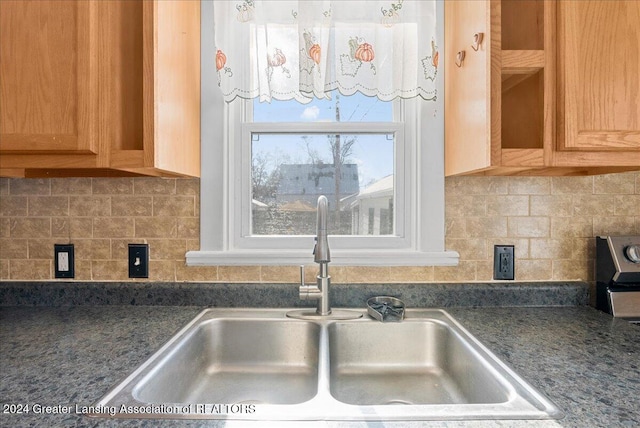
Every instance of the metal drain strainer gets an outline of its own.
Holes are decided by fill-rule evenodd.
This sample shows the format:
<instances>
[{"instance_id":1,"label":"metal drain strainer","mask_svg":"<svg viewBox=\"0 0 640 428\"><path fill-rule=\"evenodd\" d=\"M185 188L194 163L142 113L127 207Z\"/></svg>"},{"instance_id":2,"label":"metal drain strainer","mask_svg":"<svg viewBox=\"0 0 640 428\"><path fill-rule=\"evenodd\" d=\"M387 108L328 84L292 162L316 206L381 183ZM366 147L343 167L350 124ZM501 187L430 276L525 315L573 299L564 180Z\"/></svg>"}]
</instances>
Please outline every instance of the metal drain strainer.
<instances>
[{"instance_id":1,"label":"metal drain strainer","mask_svg":"<svg viewBox=\"0 0 640 428\"><path fill-rule=\"evenodd\" d=\"M386 296L376 296L367 300L367 311L370 316L382 322L396 322L404 319L405 305L401 300L394 297Z\"/></svg>"}]
</instances>

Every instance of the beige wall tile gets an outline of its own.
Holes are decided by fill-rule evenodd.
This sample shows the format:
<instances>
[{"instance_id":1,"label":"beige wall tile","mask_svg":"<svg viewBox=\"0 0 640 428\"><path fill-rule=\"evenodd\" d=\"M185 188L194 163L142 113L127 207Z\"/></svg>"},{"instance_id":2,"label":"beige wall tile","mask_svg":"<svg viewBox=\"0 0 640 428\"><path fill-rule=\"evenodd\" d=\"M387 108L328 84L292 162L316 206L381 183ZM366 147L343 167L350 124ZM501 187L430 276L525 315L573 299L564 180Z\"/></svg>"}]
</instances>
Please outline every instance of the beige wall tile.
<instances>
[{"instance_id":1,"label":"beige wall tile","mask_svg":"<svg viewBox=\"0 0 640 428\"><path fill-rule=\"evenodd\" d=\"M516 258L515 263L515 270L514 274L515 280L526 281L543 281L552 279L552 261L547 259L541 259L537 260L531 259L520 259Z\"/></svg>"},{"instance_id":2,"label":"beige wall tile","mask_svg":"<svg viewBox=\"0 0 640 428\"><path fill-rule=\"evenodd\" d=\"M480 261L476 261L476 281L493 281L493 266L494 268L493 260L484 260ZM517 260L517 255L516 258Z\"/></svg>"},{"instance_id":3,"label":"beige wall tile","mask_svg":"<svg viewBox=\"0 0 640 428\"><path fill-rule=\"evenodd\" d=\"M629 235L634 233L635 227L635 221L634 217L627 217L614 216L610 217L593 217L593 236L606 235Z\"/></svg>"},{"instance_id":4,"label":"beige wall tile","mask_svg":"<svg viewBox=\"0 0 640 428\"><path fill-rule=\"evenodd\" d=\"M434 266L434 280L437 281L449 282L466 281L476 281L476 262L474 261L460 260L459 265L457 266Z\"/></svg>"},{"instance_id":5,"label":"beige wall tile","mask_svg":"<svg viewBox=\"0 0 640 428\"><path fill-rule=\"evenodd\" d=\"M69 217L54 217L50 218L51 224L51 236L57 238L63 238L70 239L71 230L70 225L71 221ZM92 220L90 217L86 219Z\"/></svg>"},{"instance_id":6,"label":"beige wall tile","mask_svg":"<svg viewBox=\"0 0 640 428\"><path fill-rule=\"evenodd\" d=\"M27 216L28 208L28 196L5 196L3 195L0 199L0 216L7 217L12 216L16 217L21 216Z\"/></svg>"},{"instance_id":7,"label":"beige wall tile","mask_svg":"<svg viewBox=\"0 0 640 428\"><path fill-rule=\"evenodd\" d=\"M551 217L551 236L555 238L588 237L593 235L593 221L592 217L585 216L581 217L576 216L574 217Z\"/></svg>"},{"instance_id":8,"label":"beige wall tile","mask_svg":"<svg viewBox=\"0 0 640 428\"><path fill-rule=\"evenodd\" d=\"M548 217L509 217L508 222L508 235L511 237L545 237L549 236L550 230L550 223Z\"/></svg>"},{"instance_id":9,"label":"beige wall tile","mask_svg":"<svg viewBox=\"0 0 640 428\"><path fill-rule=\"evenodd\" d=\"M529 196L523 195L491 195L486 197L487 209L487 216L525 216L529 215Z\"/></svg>"},{"instance_id":10,"label":"beige wall tile","mask_svg":"<svg viewBox=\"0 0 640 428\"><path fill-rule=\"evenodd\" d=\"M171 260L150 260L149 265L149 276L148 280L151 281L172 282L176 280L175 269L175 262Z\"/></svg>"},{"instance_id":11,"label":"beige wall tile","mask_svg":"<svg viewBox=\"0 0 640 428\"><path fill-rule=\"evenodd\" d=\"M578 194L582 193L591 194L593 193L593 176L587 176L583 177L551 177L552 194Z\"/></svg>"},{"instance_id":12,"label":"beige wall tile","mask_svg":"<svg viewBox=\"0 0 640 428\"><path fill-rule=\"evenodd\" d=\"M51 180L51 195L87 195L92 193L92 178L55 178Z\"/></svg>"},{"instance_id":13,"label":"beige wall tile","mask_svg":"<svg viewBox=\"0 0 640 428\"><path fill-rule=\"evenodd\" d=\"M391 278L389 266L346 266L345 269L347 273L347 283L385 283L390 282Z\"/></svg>"},{"instance_id":14,"label":"beige wall tile","mask_svg":"<svg viewBox=\"0 0 640 428\"><path fill-rule=\"evenodd\" d=\"M165 281L250 282L298 282L298 266L185 267L185 251L199 249L199 179L129 178L95 178L57 179L0 179L0 279L52 279L53 243L73 242L76 247L76 280L102 280L137 281L128 278L127 256L129 243L147 242L150 246L150 280ZM384 283L450 281L491 281L493 273L493 245L516 245L516 280L557 280L593 277L593 262L595 255L594 234L640 234L640 172L589 177L450 177L445 179L446 198L445 213L446 248L461 253L461 261L458 267L374 267L330 266L332 283ZM318 267L311 262L307 270L307 283L313 282ZM30 267L34 262L38 265L34 273Z\"/></svg>"},{"instance_id":15,"label":"beige wall tile","mask_svg":"<svg viewBox=\"0 0 640 428\"><path fill-rule=\"evenodd\" d=\"M28 259L28 239L16 239L2 238L0 241L0 259Z\"/></svg>"},{"instance_id":16,"label":"beige wall tile","mask_svg":"<svg viewBox=\"0 0 640 428\"><path fill-rule=\"evenodd\" d=\"M93 260L91 265L92 273L92 280L97 281L122 281L131 280L128 276L128 262L125 260Z\"/></svg>"},{"instance_id":17,"label":"beige wall tile","mask_svg":"<svg viewBox=\"0 0 640 428\"><path fill-rule=\"evenodd\" d=\"M10 236L13 238L47 238L51 237L51 218L38 218L22 217L20 218L13 218L10 222Z\"/></svg>"},{"instance_id":18,"label":"beige wall tile","mask_svg":"<svg viewBox=\"0 0 640 428\"><path fill-rule=\"evenodd\" d=\"M462 217L482 217L486 216L486 195L446 195L445 202L445 214L447 218Z\"/></svg>"},{"instance_id":19,"label":"beige wall tile","mask_svg":"<svg viewBox=\"0 0 640 428\"><path fill-rule=\"evenodd\" d=\"M195 196L153 196L153 215L156 216L185 217L191 217L195 216Z\"/></svg>"},{"instance_id":20,"label":"beige wall tile","mask_svg":"<svg viewBox=\"0 0 640 428\"><path fill-rule=\"evenodd\" d=\"M629 173L598 175L594 176L594 193L599 194L633 194L635 191L635 183L636 173L632 172Z\"/></svg>"},{"instance_id":21,"label":"beige wall tile","mask_svg":"<svg viewBox=\"0 0 640 428\"><path fill-rule=\"evenodd\" d=\"M143 217L135 219L135 237L142 238L177 238L177 227L176 218L172 217Z\"/></svg>"},{"instance_id":22,"label":"beige wall tile","mask_svg":"<svg viewBox=\"0 0 640 428\"><path fill-rule=\"evenodd\" d=\"M28 240L28 259L54 259L54 244L60 244L59 240L54 238L55 239L48 239Z\"/></svg>"},{"instance_id":23,"label":"beige wall tile","mask_svg":"<svg viewBox=\"0 0 640 428\"><path fill-rule=\"evenodd\" d=\"M69 215L76 217L88 217L111 216L111 197L98 195L99 196L91 195L82 195L78 196L71 196L69 199Z\"/></svg>"},{"instance_id":24,"label":"beige wall tile","mask_svg":"<svg viewBox=\"0 0 640 428\"><path fill-rule=\"evenodd\" d=\"M260 282L261 274L261 266L218 266L218 281L223 282Z\"/></svg>"},{"instance_id":25,"label":"beige wall tile","mask_svg":"<svg viewBox=\"0 0 640 428\"><path fill-rule=\"evenodd\" d=\"M174 263L176 275L176 281L185 282L218 282L218 266L186 266L184 261L177 261Z\"/></svg>"},{"instance_id":26,"label":"beige wall tile","mask_svg":"<svg viewBox=\"0 0 640 428\"><path fill-rule=\"evenodd\" d=\"M486 237L484 238L497 237L506 237L508 229L507 226L507 217L476 217L474 218L467 218L465 226L466 236L470 238L479 238Z\"/></svg>"},{"instance_id":27,"label":"beige wall tile","mask_svg":"<svg viewBox=\"0 0 640 428\"><path fill-rule=\"evenodd\" d=\"M573 196L574 211L574 215L580 216L609 215L614 215L614 199L612 195L582 195L578 194Z\"/></svg>"},{"instance_id":28,"label":"beige wall tile","mask_svg":"<svg viewBox=\"0 0 640 428\"><path fill-rule=\"evenodd\" d=\"M483 260L488 258L488 251L487 240L484 238L447 238L445 242L445 248L459 252L461 258L465 260Z\"/></svg>"},{"instance_id":29,"label":"beige wall tile","mask_svg":"<svg viewBox=\"0 0 640 428\"><path fill-rule=\"evenodd\" d=\"M134 237L134 221L126 217L108 217L104 218L100 217L93 218L93 236L96 238L111 238Z\"/></svg>"},{"instance_id":30,"label":"beige wall tile","mask_svg":"<svg viewBox=\"0 0 640 428\"><path fill-rule=\"evenodd\" d=\"M9 270L9 260L7 259L1 259L0 257L0 280L6 280L10 279Z\"/></svg>"},{"instance_id":31,"label":"beige wall tile","mask_svg":"<svg viewBox=\"0 0 640 428\"><path fill-rule=\"evenodd\" d=\"M39 260L36 259L32 260L9 260L9 278L13 280L47 280L52 278L52 260Z\"/></svg>"},{"instance_id":32,"label":"beige wall tile","mask_svg":"<svg viewBox=\"0 0 640 428\"><path fill-rule=\"evenodd\" d=\"M512 177L508 182L508 194L531 195L549 194L551 191L551 181L550 177Z\"/></svg>"},{"instance_id":33,"label":"beige wall tile","mask_svg":"<svg viewBox=\"0 0 640 428\"><path fill-rule=\"evenodd\" d=\"M430 282L434 280L434 266L393 266L389 268L390 282L395 283L419 283Z\"/></svg>"},{"instance_id":34,"label":"beige wall tile","mask_svg":"<svg viewBox=\"0 0 640 428\"><path fill-rule=\"evenodd\" d=\"M0 216L0 238L9 238L10 236L10 227L11 219L9 218L1 218Z\"/></svg>"},{"instance_id":35,"label":"beige wall tile","mask_svg":"<svg viewBox=\"0 0 640 428\"><path fill-rule=\"evenodd\" d=\"M56 236L69 237L70 239L83 238L93 238L93 218L89 217L69 217L71 218L55 219L57 218L52 219L53 227L54 232L60 230L60 234L53 234ZM57 223L63 223L60 225Z\"/></svg>"},{"instance_id":36,"label":"beige wall tile","mask_svg":"<svg viewBox=\"0 0 640 428\"><path fill-rule=\"evenodd\" d=\"M190 218L188 217L178 217L177 220L177 237L185 239L195 239L199 238L200 228L200 219L197 217Z\"/></svg>"},{"instance_id":37,"label":"beige wall tile","mask_svg":"<svg viewBox=\"0 0 640 428\"><path fill-rule=\"evenodd\" d=\"M132 217L150 217L153 213L153 198L150 196L111 196L111 216Z\"/></svg>"},{"instance_id":38,"label":"beige wall tile","mask_svg":"<svg viewBox=\"0 0 640 428\"><path fill-rule=\"evenodd\" d=\"M92 269L91 271L92 262L89 260L81 260L75 259L75 269L74 276L73 280L78 281L88 281L92 280ZM64 279L67 281L69 279Z\"/></svg>"},{"instance_id":39,"label":"beige wall tile","mask_svg":"<svg viewBox=\"0 0 640 428\"><path fill-rule=\"evenodd\" d=\"M143 178L134 178L134 193L140 195L172 195L176 194L176 179L170 178Z\"/></svg>"},{"instance_id":40,"label":"beige wall tile","mask_svg":"<svg viewBox=\"0 0 640 428\"><path fill-rule=\"evenodd\" d=\"M185 260L186 248L186 240L182 239L166 239L152 239L146 240L149 245L150 253L150 260Z\"/></svg>"},{"instance_id":41,"label":"beige wall tile","mask_svg":"<svg viewBox=\"0 0 640 428\"><path fill-rule=\"evenodd\" d=\"M0 196L5 196L9 195L9 179L7 178L0 178ZM1 202L1 198L0 200Z\"/></svg>"},{"instance_id":42,"label":"beige wall tile","mask_svg":"<svg viewBox=\"0 0 640 428\"><path fill-rule=\"evenodd\" d=\"M464 177L449 177L445 179L445 192L448 194L479 195L500 194L504 194L508 193L508 178L504 177Z\"/></svg>"},{"instance_id":43,"label":"beige wall tile","mask_svg":"<svg viewBox=\"0 0 640 428\"><path fill-rule=\"evenodd\" d=\"M575 280L592 281L594 278L594 261L592 260L553 260L553 275L551 279L556 280Z\"/></svg>"},{"instance_id":44,"label":"beige wall tile","mask_svg":"<svg viewBox=\"0 0 640 428\"><path fill-rule=\"evenodd\" d=\"M95 194L112 195L133 194L133 178L92 178L92 193Z\"/></svg>"},{"instance_id":45,"label":"beige wall tile","mask_svg":"<svg viewBox=\"0 0 640 428\"><path fill-rule=\"evenodd\" d=\"M198 197L200 193L200 189L199 180L195 179L176 179L176 194L181 195L192 195Z\"/></svg>"},{"instance_id":46,"label":"beige wall tile","mask_svg":"<svg viewBox=\"0 0 640 428\"><path fill-rule=\"evenodd\" d=\"M445 218L445 236L451 238L463 238L467 236L466 227L466 218L463 217L459 218Z\"/></svg>"},{"instance_id":47,"label":"beige wall tile","mask_svg":"<svg viewBox=\"0 0 640 428\"><path fill-rule=\"evenodd\" d=\"M614 215L619 216L634 216L640 214L640 195L615 195L614 198Z\"/></svg>"},{"instance_id":48,"label":"beige wall tile","mask_svg":"<svg viewBox=\"0 0 640 428\"><path fill-rule=\"evenodd\" d=\"M51 189L50 180L46 179L9 179L9 195L51 195Z\"/></svg>"},{"instance_id":49,"label":"beige wall tile","mask_svg":"<svg viewBox=\"0 0 640 428\"><path fill-rule=\"evenodd\" d=\"M530 239L530 258L535 259L552 259L571 258L573 255L573 240L569 239L550 239Z\"/></svg>"},{"instance_id":50,"label":"beige wall tile","mask_svg":"<svg viewBox=\"0 0 640 428\"><path fill-rule=\"evenodd\" d=\"M530 215L535 216L564 217L573 215L573 199L571 195L532 195L530 198Z\"/></svg>"},{"instance_id":51,"label":"beige wall tile","mask_svg":"<svg viewBox=\"0 0 640 428\"><path fill-rule=\"evenodd\" d=\"M69 216L69 196L30 196L28 199L28 210L29 216Z\"/></svg>"},{"instance_id":52,"label":"beige wall tile","mask_svg":"<svg viewBox=\"0 0 640 428\"><path fill-rule=\"evenodd\" d=\"M111 259L111 239L77 239L73 240L75 256L77 260L107 260Z\"/></svg>"},{"instance_id":53,"label":"beige wall tile","mask_svg":"<svg viewBox=\"0 0 640 428\"><path fill-rule=\"evenodd\" d=\"M300 273L299 266L262 266L261 271L261 282L271 283L289 283L300 284ZM305 269L305 277L306 273L307 269Z\"/></svg>"}]
</instances>

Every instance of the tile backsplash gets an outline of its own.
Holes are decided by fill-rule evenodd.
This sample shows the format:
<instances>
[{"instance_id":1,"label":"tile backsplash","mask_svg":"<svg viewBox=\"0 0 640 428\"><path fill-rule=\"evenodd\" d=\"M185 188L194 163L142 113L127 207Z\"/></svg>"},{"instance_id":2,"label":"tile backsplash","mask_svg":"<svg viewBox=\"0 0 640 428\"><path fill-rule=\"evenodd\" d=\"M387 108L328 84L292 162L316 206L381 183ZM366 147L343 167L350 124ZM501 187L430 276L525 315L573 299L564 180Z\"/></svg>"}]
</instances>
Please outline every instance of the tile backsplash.
<instances>
[{"instance_id":1,"label":"tile backsplash","mask_svg":"<svg viewBox=\"0 0 640 428\"><path fill-rule=\"evenodd\" d=\"M127 178L83 178L11 179L1 178L0 183L0 280L53 280L53 247L55 243L73 243L75 247L75 281L141 281L128 278L127 243L148 243L150 248L150 281L263 282L298 282L297 266L233 266L185 267L185 251L199 248L199 179ZM561 280L593 280L595 236L609 234L640 234L640 172L585 177L451 177L446 179L446 249L460 252L460 264L455 267L331 267L333 282L458 282L491 281L493 268L493 245L498 244L515 244L515 280L532 281Z\"/></svg>"}]
</instances>

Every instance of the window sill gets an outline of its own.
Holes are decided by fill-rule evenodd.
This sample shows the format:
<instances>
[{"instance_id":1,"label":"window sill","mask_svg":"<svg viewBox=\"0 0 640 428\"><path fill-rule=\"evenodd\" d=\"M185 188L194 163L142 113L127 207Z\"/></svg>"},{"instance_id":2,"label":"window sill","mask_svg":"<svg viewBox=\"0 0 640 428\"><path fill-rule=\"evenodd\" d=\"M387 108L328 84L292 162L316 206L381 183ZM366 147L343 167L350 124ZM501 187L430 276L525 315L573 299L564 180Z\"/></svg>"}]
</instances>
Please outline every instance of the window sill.
<instances>
[{"instance_id":1,"label":"window sill","mask_svg":"<svg viewBox=\"0 0 640 428\"><path fill-rule=\"evenodd\" d=\"M331 251L331 265L340 266L454 266L458 264L459 255L456 251L429 252L407 251L390 251L360 250L356 251L342 250ZM296 265L313 263L313 256L310 251L288 250L241 250L237 251L189 251L186 255L186 266L245 265Z\"/></svg>"}]
</instances>

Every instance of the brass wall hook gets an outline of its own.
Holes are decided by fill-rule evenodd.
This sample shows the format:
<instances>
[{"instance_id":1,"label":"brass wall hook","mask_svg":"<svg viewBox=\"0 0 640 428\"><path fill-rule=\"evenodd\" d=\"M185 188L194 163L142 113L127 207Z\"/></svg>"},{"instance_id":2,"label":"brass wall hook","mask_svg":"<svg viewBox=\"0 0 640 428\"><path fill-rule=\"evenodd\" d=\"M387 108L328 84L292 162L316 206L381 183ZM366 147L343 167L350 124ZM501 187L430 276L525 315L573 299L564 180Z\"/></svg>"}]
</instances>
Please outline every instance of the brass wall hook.
<instances>
[{"instance_id":1,"label":"brass wall hook","mask_svg":"<svg viewBox=\"0 0 640 428\"><path fill-rule=\"evenodd\" d=\"M474 41L472 45L471 46L474 51L478 51L479 47L482 43L484 37L484 33L480 32L474 34Z\"/></svg>"},{"instance_id":2,"label":"brass wall hook","mask_svg":"<svg viewBox=\"0 0 640 428\"><path fill-rule=\"evenodd\" d=\"M466 54L464 50L457 52L456 60L455 63L457 67L462 67L464 60Z\"/></svg>"}]
</instances>

